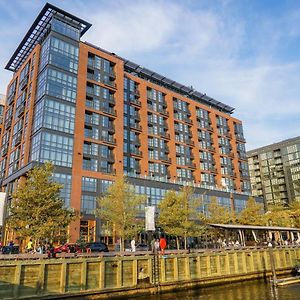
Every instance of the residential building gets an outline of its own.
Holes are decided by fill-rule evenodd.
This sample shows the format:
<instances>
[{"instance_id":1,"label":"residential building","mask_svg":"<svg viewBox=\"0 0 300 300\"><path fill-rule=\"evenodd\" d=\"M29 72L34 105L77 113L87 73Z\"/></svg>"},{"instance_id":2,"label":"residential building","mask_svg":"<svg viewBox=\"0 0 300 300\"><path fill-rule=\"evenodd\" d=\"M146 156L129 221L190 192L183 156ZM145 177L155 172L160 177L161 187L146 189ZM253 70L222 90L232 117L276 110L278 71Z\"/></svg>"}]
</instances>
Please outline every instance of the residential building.
<instances>
[{"instance_id":1,"label":"residential building","mask_svg":"<svg viewBox=\"0 0 300 300\"><path fill-rule=\"evenodd\" d=\"M3 118L5 107L5 95L1 94L0 95L0 136L1 136L3 129Z\"/></svg>"},{"instance_id":2,"label":"residential building","mask_svg":"<svg viewBox=\"0 0 300 300\"><path fill-rule=\"evenodd\" d=\"M293 138L252 150L247 153L249 165L252 191L254 196L263 197L267 204L276 204L287 205L295 201L300 201L300 136Z\"/></svg>"},{"instance_id":3,"label":"residential building","mask_svg":"<svg viewBox=\"0 0 300 300\"><path fill-rule=\"evenodd\" d=\"M195 187L195 194L203 197L207 204L212 196L218 197L218 202L238 212L244 208L250 194L250 185L242 122L232 116L233 108L193 89L89 43L80 41L81 36L91 27L89 23L50 4L46 4L6 66L14 74L7 91L4 132L1 145L0 174L3 189L7 191L7 207L10 206L12 192L21 177L37 163L51 160L56 167L54 178L64 185L61 195L67 205L81 212L81 216L70 229L71 239L76 240L81 235L88 241L101 238L101 223L95 219L96 198L118 177L127 175L137 192L148 197L147 205L156 205L169 189L179 190L183 185L189 184Z\"/></svg>"}]
</instances>

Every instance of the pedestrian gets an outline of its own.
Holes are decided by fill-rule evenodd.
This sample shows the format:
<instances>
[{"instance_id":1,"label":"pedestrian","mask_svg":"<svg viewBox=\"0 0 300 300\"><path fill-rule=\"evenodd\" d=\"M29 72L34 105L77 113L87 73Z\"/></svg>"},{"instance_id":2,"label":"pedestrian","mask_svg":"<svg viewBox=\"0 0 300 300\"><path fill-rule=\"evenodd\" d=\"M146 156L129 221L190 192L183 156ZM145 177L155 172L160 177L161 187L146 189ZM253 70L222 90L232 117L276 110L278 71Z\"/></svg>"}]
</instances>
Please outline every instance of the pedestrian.
<instances>
[{"instance_id":1,"label":"pedestrian","mask_svg":"<svg viewBox=\"0 0 300 300\"><path fill-rule=\"evenodd\" d=\"M26 248L28 253L30 253L33 249L33 244L32 239L30 239L27 244L27 247Z\"/></svg>"},{"instance_id":2,"label":"pedestrian","mask_svg":"<svg viewBox=\"0 0 300 300\"><path fill-rule=\"evenodd\" d=\"M161 252L163 255L167 244L166 241L167 240L163 237L161 237L159 241L159 245L161 250Z\"/></svg>"},{"instance_id":3,"label":"pedestrian","mask_svg":"<svg viewBox=\"0 0 300 300\"><path fill-rule=\"evenodd\" d=\"M160 247L159 239L156 239L154 245L154 253L156 253L157 255L158 251L159 253Z\"/></svg>"},{"instance_id":4,"label":"pedestrian","mask_svg":"<svg viewBox=\"0 0 300 300\"><path fill-rule=\"evenodd\" d=\"M136 252L135 238L132 239L130 245L131 243L131 250L132 252Z\"/></svg>"},{"instance_id":5,"label":"pedestrian","mask_svg":"<svg viewBox=\"0 0 300 300\"><path fill-rule=\"evenodd\" d=\"M151 249L152 253L155 253L155 243L156 239L154 237L151 241Z\"/></svg>"}]
</instances>

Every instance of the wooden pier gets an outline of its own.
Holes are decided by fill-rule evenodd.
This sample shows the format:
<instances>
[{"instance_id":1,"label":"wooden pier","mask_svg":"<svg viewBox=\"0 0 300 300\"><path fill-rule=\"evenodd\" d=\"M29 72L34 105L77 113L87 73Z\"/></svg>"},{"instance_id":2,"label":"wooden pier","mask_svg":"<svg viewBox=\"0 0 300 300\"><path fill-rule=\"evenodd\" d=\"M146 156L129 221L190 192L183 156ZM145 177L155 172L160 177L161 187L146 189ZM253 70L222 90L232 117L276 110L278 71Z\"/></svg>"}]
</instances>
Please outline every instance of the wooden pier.
<instances>
[{"instance_id":1,"label":"wooden pier","mask_svg":"<svg viewBox=\"0 0 300 300\"><path fill-rule=\"evenodd\" d=\"M88 299L97 295L97 299L111 299L116 296L128 296L142 294L151 294L163 291L176 290L189 287L204 286L261 278L271 275L271 265L268 249L263 248L243 249L199 251L190 253L167 253L163 256L155 256L149 253L132 255L124 255L110 256L98 255L90 257L85 256L79 257L66 257L54 259L41 258L37 259L24 259L0 260L0 299L59 299L77 296ZM300 246L277 248L273 250L275 267L277 275L290 273L300 258Z\"/></svg>"}]
</instances>

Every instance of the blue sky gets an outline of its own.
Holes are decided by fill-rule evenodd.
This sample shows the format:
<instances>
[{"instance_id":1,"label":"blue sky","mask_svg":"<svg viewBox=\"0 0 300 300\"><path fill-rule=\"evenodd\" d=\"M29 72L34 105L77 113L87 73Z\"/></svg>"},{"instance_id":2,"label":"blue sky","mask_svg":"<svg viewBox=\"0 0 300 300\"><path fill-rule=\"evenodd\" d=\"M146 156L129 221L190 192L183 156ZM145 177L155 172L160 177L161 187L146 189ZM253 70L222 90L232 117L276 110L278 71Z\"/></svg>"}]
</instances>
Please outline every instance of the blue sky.
<instances>
[{"instance_id":1,"label":"blue sky","mask_svg":"<svg viewBox=\"0 0 300 300\"><path fill-rule=\"evenodd\" d=\"M243 121L248 150L299 135L300 117L300 1L269 0L239 0L235 1L225 0L146 1L69 0L55 1L50 2L94 24L81 40L88 41L186 85L192 85L195 89L236 108L233 116ZM3 68L46 1L12 0L0 0L0 64L3 71L0 72L0 93L5 93L6 86L12 75Z\"/></svg>"}]
</instances>

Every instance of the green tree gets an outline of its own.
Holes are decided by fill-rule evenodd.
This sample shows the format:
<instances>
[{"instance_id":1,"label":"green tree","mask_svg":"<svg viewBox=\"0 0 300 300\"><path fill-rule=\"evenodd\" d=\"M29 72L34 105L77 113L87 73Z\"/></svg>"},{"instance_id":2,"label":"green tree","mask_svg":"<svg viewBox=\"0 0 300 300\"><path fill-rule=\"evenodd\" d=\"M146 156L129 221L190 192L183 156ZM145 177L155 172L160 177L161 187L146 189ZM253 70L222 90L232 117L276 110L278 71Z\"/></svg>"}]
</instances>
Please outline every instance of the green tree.
<instances>
[{"instance_id":1,"label":"green tree","mask_svg":"<svg viewBox=\"0 0 300 300\"><path fill-rule=\"evenodd\" d=\"M12 196L12 205L10 209L10 215L8 221L8 225L16 234L19 238L31 238L34 240L34 244L46 238L53 242L59 240L67 240L67 230L68 226L75 218L75 214L73 210L64 207L64 203L60 198L60 193L61 185L53 181L53 166L49 161L43 165L34 168L28 172L27 177L19 186Z\"/></svg>"},{"instance_id":2,"label":"green tree","mask_svg":"<svg viewBox=\"0 0 300 300\"><path fill-rule=\"evenodd\" d=\"M265 224L269 226L275 226L288 227L292 226L292 223L291 212L289 208L282 205L271 205L273 206L269 206L268 210L264 215Z\"/></svg>"},{"instance_id":3,"label":"green tree","mask_svg":"<svg viewBox=\"0 0 300 300\"><path fill-rule=\"evenodd\" d=\"M237 223L244 225L264 225L266 224L264 214L263 208L262 204L257 203L253 197L249 197L246 206L237 216Z\"/></svg>"},{"instance_id":4,"label":"green tree","mask_svg":"<svg viewBox=\"0 0 300 300\"><path fill-rule=\"evenodd\" d=\"M179 237L184 237L184 244L185 250L187 247L187 237L197 235L201 229L200 225L196 223L199 217L197 210L197 205L199 208L199 200L192 197L194 190L190 187L183 187L179 192L171 191L167 192L165 196L161 201L158 206L159 210L159 214L158 223L164 230L168 234L176 236L177 246L179 250Z\"/></svg>"},{"instance_id":5,"label":"green tree","mask_svg":"<svg viewBox=\"0 0 300 300\"><path fill-rule=\"evenodd\" d=\"M200 219L202 223L206 225L206 229L205 232L205 236L206 240L212 240L220 237L223 236L223 231L219 229L210 227L211 226L207 226L209 224L226 224L233 223L235 220L234 214L226 207L222 205L218 204L217 197L211 197L210 203L207 206L207 211L205 214L203 213L200 214Z\"/></svg>"},{"instance_id":6,"label":"green tree","mask_svg":"<svg viewBox=\"0 0 300 300\"><path fill-rule=\"evenodd\" d=\"M211 200L207 207L207 214L205 215L201 214L201 218L204 223L227 224L232 223L234 218L233 214L231 212L228 208L224 206L219 204L216 197L211 197Z\"/></svg>"},{"instance_id":7,"label":"green tree","mask_svg":"<svg viewBox=\"0 0 300 300\"><path fill-rule=\"evenodd\" d=\"M296 201L294 201L290 204L289 209L289 213L291 221L291 224L293 227L300 228L300 203Z\"/></svg>"},{"instance_id":8,"label":"green tree","mask_svg":"<svg viewBox=\"0 0 300 300\"><path fill-rule=\"evenodd\" d=\"M96 210L96 214L101 220L104 227L114 233L121 239L121 250L124 251L124 242L125 238L129 238L135 236L142 228L142 220L138 216L141 211L142 204L145 204L146 197L135 194L134 187L128 183L127 179L123 177L118 179L110 186L108 188L107 192L104 196L97 199L98 208Z\"/></svg>"}]
</instances>

